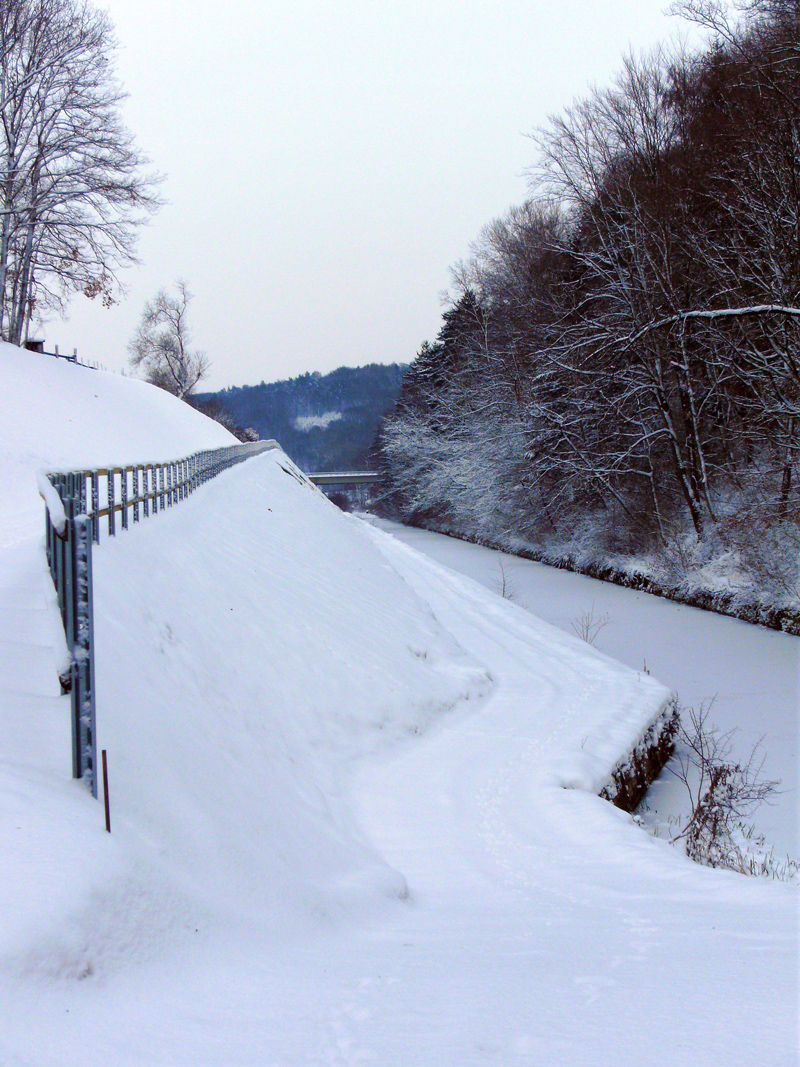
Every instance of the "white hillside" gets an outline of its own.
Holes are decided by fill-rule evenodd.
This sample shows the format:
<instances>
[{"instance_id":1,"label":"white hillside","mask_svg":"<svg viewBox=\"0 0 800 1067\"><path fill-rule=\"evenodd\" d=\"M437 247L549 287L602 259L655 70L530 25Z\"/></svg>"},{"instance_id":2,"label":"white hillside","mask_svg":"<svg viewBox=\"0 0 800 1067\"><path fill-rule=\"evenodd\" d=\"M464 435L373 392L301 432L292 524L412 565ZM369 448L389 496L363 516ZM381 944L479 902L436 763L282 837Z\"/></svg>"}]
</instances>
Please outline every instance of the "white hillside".
<instances>
[{"instance_id":1,"label":"white hillside","mask_svg":"<svg viewBox=\"0 0 800 1067\"><path fill-rule=\"evenodd\" d=\"M67 700L57 694L34 472L37 468L167 458L225 442L222 429L149 387L48 361L32 363L47 427L31 418L24 354L0 351L23 416L6 432L0 476L7 497L0 537L0 722L0 841L5 875L0 887L0 1001L9 1007L0 1036L0 1062L38 1067L83 1064L394 1064L418 1067L526 1062L693 1064L721 1049L732 1065L763 1046L734 1008L746 991L769 1032L783 1034L791 997L770 988L791 969L792 940L781 930L796 897L792 888L754 885L691 865L594 795L615 762L656 716L667 694L659 684L608 659L334 508L279 452L266 453L226 472L181 504L102 544L94 553L98 740L109 756L113 833L104 832L101 806L71 779ZM659 1007L665 983L698 1058L666 1058L673 1022ZM731 948L747 914L746 968L731 968ZM679 961L690 946L700 959L688 974ZM724 978L724 994L710 1004L708 991ZM789 1037L772 1040L786 1063ZM634 999L638 1024L627 1026Z\"/></svg>"},{"instance_id":2,"label":"white hillside","mask_svg":"<svg viewBox=\"0 0 800 1067\"><path fill-rule=\"evenodd\" d=\"M170 395L139 380L73 365L66 361L26 351L0 341L0 375L5 403L0 428L0 545L12 543L39 529L42 512L34 475L39 468L57 471L102 465L140 463L178 458L199 450L233 444L236 440L222 426Z\"/></svg>"}]
</instances>

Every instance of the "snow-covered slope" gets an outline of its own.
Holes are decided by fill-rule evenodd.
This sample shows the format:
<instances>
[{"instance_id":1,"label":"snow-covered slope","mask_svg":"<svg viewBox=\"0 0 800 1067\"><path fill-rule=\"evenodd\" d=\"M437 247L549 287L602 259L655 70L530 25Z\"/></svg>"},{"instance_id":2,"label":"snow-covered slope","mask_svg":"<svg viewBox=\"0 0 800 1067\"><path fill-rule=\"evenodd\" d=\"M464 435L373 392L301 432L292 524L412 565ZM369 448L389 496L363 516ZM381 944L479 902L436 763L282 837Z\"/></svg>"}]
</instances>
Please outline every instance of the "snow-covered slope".
<instances>
[{"instance_id":1,"label":"snow-covered slope","mask_svg":"<svg viewBox=\"0 0 800 1067\"><path fill-rule=\"evenodd\" d=\"M517 1062L622 1063L706 1063L708 1050L735 1030L727 1063L745 1046L731 1005L746 986L731 984L729 947L705 930L711 914L727 936L760 907L761 921L746 962L756 976L758 1008L773 1025L784 1025L787 996L771 997L765 974L785 976L792 941L780 928L791 906L787 887L751 887L688 864L639 832L629 819L591 794L629 743L655 717L667 694L650 676L630 671L334 508L279 452L266 453L224 473L185 501L94 550L98 737L109 758L113 833L104 832L101 806L71 779L67 701L57 693L35 469L168 457L225 442L216 426L150 387L32 357L39 400L30 400L23 354L1 350L0 371L19 393L6 398L23 416L5 425L0 476L6 507L0 529L0 806L0 1001L10 1009L0 1031L0 1064L49 1066L85 1064L394 1064L417 1067ZM701 1059L663 1057L665 1026L651 1004L639 1007L649 1024L626 1033L624 1010L641 988L678 977L666 930L656 935L665 884L670 917L688 917L680 945L701 944L705 959L678 1002L700 1005L685 1023ZM707 1022L709 999L695 996L716 975L726 986L716 1024ZM606 981L595 972L619 941L622 969ZM572 1021L575 997L590 1008L591 1022Z\"/></svg>"},{"instance_id":2,"label":"snow-covered slope","mask_svg":"<svg viewBox=\"0 0 800 1067\"><path fill-rule=\"evenodd\" d=\"M220 425L174 397L139 380L74 365L66 361L26 351L0 341L0 375L4 399L0 431L0 545L9 544L29 534L41 521L41 502L37 493L35 473L40 467L53 471L177 459L198 450L237 443L231 434Z\"/></svg>"}]
</instances>

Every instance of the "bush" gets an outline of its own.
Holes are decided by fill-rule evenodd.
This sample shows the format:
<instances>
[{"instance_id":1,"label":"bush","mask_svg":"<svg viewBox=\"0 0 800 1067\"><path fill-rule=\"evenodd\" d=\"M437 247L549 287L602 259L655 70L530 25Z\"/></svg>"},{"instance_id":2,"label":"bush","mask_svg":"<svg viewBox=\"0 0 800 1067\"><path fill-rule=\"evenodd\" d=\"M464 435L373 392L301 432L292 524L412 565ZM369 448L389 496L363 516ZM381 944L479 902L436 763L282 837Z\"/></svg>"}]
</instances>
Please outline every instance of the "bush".
<instances>
[{"instance_id":1,"label":"bush","mask_svg":"<svg viewBox=\"0 0 800 1067\"><path fill-rule=\"evenodd\" d=\"M769 863L759 865L753 856L751 844L764 845L747 821L760 804L769 802L778 790L779 782L764 778L762 773L764 760L760 741L754 746L745 764L730 761L734 731L723 733L709 723L708 717L713 704L713 699L696 709L684 709L678 729L678 745L673 759L666 769L684 784L690 799L690 816L671 843L683 842L687 855L698 863L748 874L767 873L779 876ZM789 877L798 866L791 861L787 861Z\"/></svg>"}]
</instances>

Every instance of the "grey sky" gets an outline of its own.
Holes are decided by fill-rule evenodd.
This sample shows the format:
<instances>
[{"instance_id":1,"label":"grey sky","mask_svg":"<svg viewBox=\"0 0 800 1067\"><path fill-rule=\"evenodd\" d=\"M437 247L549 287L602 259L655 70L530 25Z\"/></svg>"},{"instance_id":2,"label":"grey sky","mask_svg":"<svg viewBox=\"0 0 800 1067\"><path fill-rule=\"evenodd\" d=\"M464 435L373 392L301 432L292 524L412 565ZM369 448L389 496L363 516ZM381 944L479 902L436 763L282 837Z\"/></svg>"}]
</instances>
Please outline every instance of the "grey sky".
<instances>
[{"instance_id":1,"label":"grey sky","mask_svg":"<svg viewBox=\"0 0 800 1067\"><path fill-rule=\"evenodd\" d=\"M124 114L141 147L167 177L162 191L169 201L141 235L140 266L125 272L126 299L111 311L75 296L67 322L52 321L44 331L48 341L116 369L127 364L126 347L145 300L178 277L185 277L196 297L191 314L195 342L213 360L209 388L289 377L304 371L412 359L422 340L434 338L441 318L440 292L449 285L449 266L465 255L482 226L526 197L524 170L534 159L534 146L524 135L583 92L589 82L608 82L628 46L640 51L686 28L662 13L666 0L564 0L559 4L514 0L228 0L105 0L120 41L119 72L130 97Z\"/></svg>"}]
</instances>

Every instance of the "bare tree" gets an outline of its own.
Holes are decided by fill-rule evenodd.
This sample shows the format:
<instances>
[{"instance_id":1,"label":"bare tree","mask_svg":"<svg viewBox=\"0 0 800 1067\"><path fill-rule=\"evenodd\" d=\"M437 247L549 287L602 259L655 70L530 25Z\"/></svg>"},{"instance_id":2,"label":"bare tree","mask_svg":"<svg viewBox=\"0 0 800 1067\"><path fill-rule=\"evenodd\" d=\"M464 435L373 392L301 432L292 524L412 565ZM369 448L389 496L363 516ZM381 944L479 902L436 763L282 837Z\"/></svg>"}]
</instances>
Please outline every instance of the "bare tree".
<instances>
[{"instance_id":1,"label":"bare tree","mask_svg":"<svg viewBox=\"0 0 800 1067\"><path fill-rule=\"evenodd\" d=\"M655 493L653 465L671 467L670 480L685 503L699 537L707 520L715 517L709 490L708 436L703 419L708 384L683 332L638 334L636 345L620 346L625 329L636 330L687 305L688 289L695 296L696 277L687 253L685 234L693 222L686 188L692 165L690 147L683 140L678 88L692 74L687 58L658 50L646 59L626 58L622 72L613 87L596 91L558 118L537 139L542 155L536 183L571 206L575 227L569 251L575 266L570 315L548 355L578 383L586 382L618 433L590 436L588 451L609 492L619 478L642 480ZM585 422L578 407L567 440L576 455ZM660 514L662 505L654 496L653 510Z\"/></svg>"},{"instance_id":2,"label":"bare tree","mask_svg":"<svg viewBox=\"0 0 800 1067\"><path fill-rule=\"evenodd\" d=\"M760 753L761 740L754 746L745 764L731 762L733 730L723 734L707 721L714 700L697 709L687 708L688 724L682 721L679 728L676 755L666 769L686 787L692 811L672 841L684 841L687 854L699 863L750 873L750 868L737 838L745 827L744 823L761 803L770 803L779 790L780 781L765 778L762 773L764 758Z\"/></svg>"},{"instance_id":3,"label":"bare tree","mask_svg":"<svg viewBox=\"0 0 800 1067\"><path fill-rule=\"evenodd\" d=\"M796 0L739 0L744 19L735 24L717 0L684 0L680 8L715 34L714 45L698 55L660 49L643 58L628 57L615 82L579 101L537 135L541 158L533 175L535 199L485 227L468 263L458 265L454 279L458 293L436 343L425 347L407 374L395 414L385 422L382 440L383 469L405 517L495 538L509 535L564 546L590 540L593 552L658 550L670 568L679 545L681 574L694 550L703 559L724 544L749 561L769 540L760 531L772 528L771 569L757 571L780 596L796 596L800 521L800 439L800 6Z\"/></svg>"},{"instance_id":4,"label":"bare tree","mask_svg":"<svg viewBox=\"0 0 800 1067\"><path fill-rule=\"evenodd\" d=\"M131 365L144 371L147 380L182 399L186 399L210 370L210 362L203 352L190 350L191 338L187 320L187 308L193 297L183 280L176 282L177 295L173 296L163 289L144 308L140 324L129 346Z\"/></svg>"},{"instance_id":5,"label":"bare tree","mask_svg":"<svg viewBox=\"0 0 800 1067\"><path fill-rule=\"evenodd\" d=\"M0 336L19 345L26 337L32 316L50 306L61 310L71 293L79 292L114 303L119 269L134 261L135 228L158 206L155 176L142 173L146 162L119 118L119 105L125 96L114 78L112 59L115 45L110 18L85 0L5 0L0 6Z\"/></svg>"}]
</instances>

